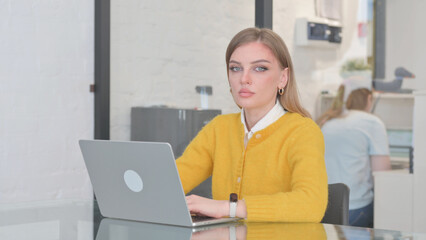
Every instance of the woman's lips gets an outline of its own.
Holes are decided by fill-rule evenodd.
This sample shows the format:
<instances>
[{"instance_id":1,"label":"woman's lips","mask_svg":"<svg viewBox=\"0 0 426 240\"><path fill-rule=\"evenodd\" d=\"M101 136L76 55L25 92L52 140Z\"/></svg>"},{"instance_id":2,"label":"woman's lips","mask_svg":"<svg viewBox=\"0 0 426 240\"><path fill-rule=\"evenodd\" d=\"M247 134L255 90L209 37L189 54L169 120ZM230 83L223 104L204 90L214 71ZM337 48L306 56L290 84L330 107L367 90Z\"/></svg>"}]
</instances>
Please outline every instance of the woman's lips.
<instances>
[{"instance_id":1,"label":"woman's lips","mask_svg":"<svg viewBox=\"0 0 426 240\"><path fill-rule=\"evenodd\" d=\"M239 95L242 97L250 97L255 94L247 89L242 89L239 91Z\"/></svg>"}]
</instances>

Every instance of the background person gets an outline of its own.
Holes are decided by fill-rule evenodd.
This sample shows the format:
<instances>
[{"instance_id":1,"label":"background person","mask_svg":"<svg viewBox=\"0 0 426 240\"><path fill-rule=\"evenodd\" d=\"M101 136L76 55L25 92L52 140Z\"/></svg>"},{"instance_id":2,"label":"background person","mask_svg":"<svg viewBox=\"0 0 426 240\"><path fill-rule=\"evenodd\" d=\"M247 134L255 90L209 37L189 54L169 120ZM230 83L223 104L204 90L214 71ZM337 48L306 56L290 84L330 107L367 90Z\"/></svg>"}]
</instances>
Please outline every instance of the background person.
<instances>
[{"instance_id":1,"label":"background person","mask_svg":"<svg viewBox=\"0 0 426 240\"><path fill-rule=\"evenodd\" d=\"M372 106L372 92L366 88L360 88L350 92L346 102L346 107L349 111L344 111L343 107L345 86L341 85L330 109L316 121L322 127L325 143L325 158L329 184L336 183L345 183L350 188L349 219L349 224L354 226L367 227L373 227L373 182L372 171L388 170L391 168L389 156L389 148L387 135L385 127L382 121L377 117L370 113Z\"/></svg>"},{"instance_id":2,"label":"background person","mask_svg":"<svg viewBox=\"0 0 426 240\"><path fill-rule=\"evenodd\" d=\"M237 193L238 199L235 216L252 221L299 222L321 222L327 205L328 188L324 157L324 143L321 131L299 102L293 67L288 50L283 41L276 33L267 29L248 28L238 33L229 43L226 53L226 62L229 82L234 100L241 109L241 113L222 115L217 117L204 127L189 145L183 154L176 162L184 190L186 194L212 174L212 192L213 200L193 195L186 197L189 210L193 213L215 217L233 216L232 209L228 200L231 193Z\"/></svg>"}]
</instances>

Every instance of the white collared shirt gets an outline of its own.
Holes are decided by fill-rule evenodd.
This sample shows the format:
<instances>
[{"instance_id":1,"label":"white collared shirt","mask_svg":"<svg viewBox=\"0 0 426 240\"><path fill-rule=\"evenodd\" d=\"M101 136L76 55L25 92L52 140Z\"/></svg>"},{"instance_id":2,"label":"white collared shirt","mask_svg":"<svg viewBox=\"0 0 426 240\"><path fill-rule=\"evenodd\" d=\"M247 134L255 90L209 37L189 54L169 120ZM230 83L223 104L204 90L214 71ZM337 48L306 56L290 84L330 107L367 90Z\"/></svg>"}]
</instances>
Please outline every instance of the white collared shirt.
<instances>
[{"instance_id":1,"label":"white collared shirt","mask_svg":"<svg viewBox=\"0 0 426 240\"><path fill-rule=\"evenodd\" d=\"M279 101L277 101L273 108L261 119L252 127L250 131L248 131L248 129L246 125L244 109L241 110L241 122L243 123L245 131L244 145L246 147L249 140L251 139L255 132L259 131L266 128L267 127L276 121L285 114L285 111Z\"/></svg>"}]
</instances>

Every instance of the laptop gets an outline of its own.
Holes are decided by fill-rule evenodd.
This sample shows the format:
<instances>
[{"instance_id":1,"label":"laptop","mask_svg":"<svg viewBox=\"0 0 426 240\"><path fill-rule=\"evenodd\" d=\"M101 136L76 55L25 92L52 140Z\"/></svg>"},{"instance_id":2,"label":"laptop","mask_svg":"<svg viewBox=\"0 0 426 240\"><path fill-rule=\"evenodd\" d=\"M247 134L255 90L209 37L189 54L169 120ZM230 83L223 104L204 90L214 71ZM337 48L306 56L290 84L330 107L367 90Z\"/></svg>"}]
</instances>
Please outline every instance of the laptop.
<instances>
[{"instance_id":1,"label":"laptop","mask_svg":"<svg viewBox=\"0 0 426 240\"><path fill-rule=\"evenodd\" d=\"M193 220L188 208L171 147L169 143L151 142L92 140L80 140L79 143L99 207L101 213L104 217L147 222L181 226L192 227L235 221L239 218L200 218Z\"/></svg>"},{"instance_id":2,"label":"laptop","mask_svg":"<svg viewBox=\"0 0 426 240\"><path fill-rule=\"evenodd\" d=\"M128 240L155 239L164 239L187 240L200 236L200 239L204 239L203 233L209 234L208 237L215 236L215 232L219 238L220 233L227 229L230 232L235 232L237 228L246 227L238 222L233 222L209 225L197 228L191 228L169 225L157 224L124 220L107 218L102 219L96 236L96 240L109 240L113 239Z\"/></svg>"}]
</instances>

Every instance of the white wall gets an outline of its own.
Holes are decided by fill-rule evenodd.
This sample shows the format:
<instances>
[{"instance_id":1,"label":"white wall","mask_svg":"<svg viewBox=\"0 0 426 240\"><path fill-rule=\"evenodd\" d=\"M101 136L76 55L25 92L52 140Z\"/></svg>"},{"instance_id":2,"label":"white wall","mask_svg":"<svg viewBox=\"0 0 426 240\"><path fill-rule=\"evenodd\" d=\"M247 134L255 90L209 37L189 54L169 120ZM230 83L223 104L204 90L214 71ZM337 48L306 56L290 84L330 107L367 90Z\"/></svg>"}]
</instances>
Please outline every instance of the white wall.
<instances>
[{"instance_id":1,"label":"white wall","mask_svg":"<svg viewBox=\"0 0 426 240\"><path fill-rule=\"evenodd\" d=\"M426 53L426 49L424 46L424 39L426 39L426 33L424 30L424 24L426 21L426 15L423 13L426 8L426 1L421 0L399 1L394 0L392 1L386 1L386 80L390 81L394 79L394 71L396 67L402 66L416 75L416 79L405 79L402 88L421 89L426 89L426 69L424 65Z\"/></svg>"},{"instance_id":2,"label":"white wall","mask_svg":"<svg viewBox=\"0 0 426 240\"><path fill-rule=\"evenodd\" d=\"M94 1L80 0L69 1L15 0L0 0L0 203L65 198L92 198L91 188L78 145L78 138L93 138L93 94L89 93L89 86L93 81L93 61Z\"/></svg>"},{"instance_id":3,"label":"white wall","mask_svg":"<svg viewBox=\"0 0 426 240\"><path fill-rule=\"evenodd\" d=\"M138 1L112 0L111 41L111 139L130 140L130 110L132 106L166 105L183 108L200 107L199 95L194 90L196 85L213 85L213 95L209 102L211 108L222 109L223 113L227 113L239 111L232 99L226 77L225 54L227 45L233 36L242 29L254 26L254 1L228 1L224 0L212 1L178 1L166 0L162 1L148 0L142 2ZM355 57L366 57L367 51L366 40L359 40L356 33L358 10L358 1L343 1L343 43L337 49L308 48L296 47L294 41L294 29L296 17L315 17L314 1L302 0L274 1L273 28L285 40L292 55L303 104L312 114L321 89L336 89L341 81L339 70L344 60Z\"/></svg>"},{"instance_id":4,"label":"white wall","mask_svg":"<svg viewBox=\"0 0 426 240\"><path fill-rule=\"evenodd\" d=\"M274 1L273 28L285 41L292 56L295 69L295 74L299 90L303 105L313 114L319 93L323 90L330 90L335 91L341 83L342 79L339 74L341 65L348 59L355 58L367 58L367 45L366 38L358 38L357 35L358 11L359 11L358 1L343 1L342 8L342 43L337 47L333 48L311 47L306 47L296 46L295 39L295 23L297 18L315 18L315 1L286 0L284 1Z\"/></svg>"},{"instance_id":5,"label":"white wall","mask_svg":"<svg viewBox=\"0 0 426 240\"><path fill-rule=\"evenodd\" d=\"M209 108L221 109L225 113L238 111L230 93L226 75L225 53L228 42L238 31L254 25L254 2L248 2L244 0L232 1L223 0L211 1L200 1L184 0L180 1L166 0L162 1L150 0L141 1L111 0L111 139L130 140L130 107L135 106L166 105L184 108L200 107L200 99L195 90L195 85L213 85L213 95L209 101Z\"/></svg>"}]
</instances>

